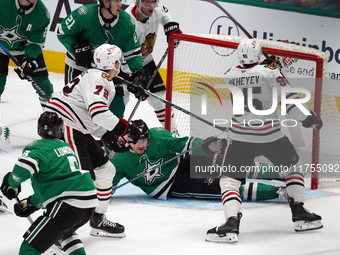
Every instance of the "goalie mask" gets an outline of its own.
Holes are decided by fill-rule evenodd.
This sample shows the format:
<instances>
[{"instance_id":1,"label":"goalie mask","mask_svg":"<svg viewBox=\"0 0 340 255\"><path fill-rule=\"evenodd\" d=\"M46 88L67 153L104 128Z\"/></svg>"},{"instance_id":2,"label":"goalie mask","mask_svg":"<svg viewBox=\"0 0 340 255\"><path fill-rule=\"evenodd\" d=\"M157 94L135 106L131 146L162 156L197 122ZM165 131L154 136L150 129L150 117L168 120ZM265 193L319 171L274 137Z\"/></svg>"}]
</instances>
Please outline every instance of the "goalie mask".
<instances>
[{"instance_id":1,"label":"goalie mask","mask_svg":"<svg viewBox=\"0 0 340 255\"><path fill-rule=\"evenodd\" d=\"M119 47L118 47L114 45L106 44L100 45L102 46L97 47L94 53L93 59L97 69L104 70L109 70L113 69L117 71L118 72L120 68L120 66L123 60L122 53ZM115 64L118 60L119 64L119 66L116 70L115 65Z\"/></svg>"},{"instance_id":2,"label":"goalie mask","mask_svg":"<svg viewBox=\"0 0 340 255\"><path fill-rule=\"evenodd\" d=\"M140 120L135 120L131 122L131 125L138 129L140 131L140 135L139 140L145 139L149 139L150 135L148 126L147 125L143 120L139 119Z\"/></svg>"},{"instance_id":3,"label":"goalie mask","mask_svg":"<svg viewBox=\"0 0 340 255\"><path fill-rule=\"evenodd\" d=\"M60 138L61 134L62 134L63 124L63 119L59 117L57 113L51 112L45 112L43 113L42 113L38 120L38 125L37 129L38 131L38 135L41 136L55 138Z\"/></svg>"},{"instance_id":4,"label":"goalie mask","mask_svg":"<svg viewBox=\"0 0 340 255\"><path fill-rule=\"evenodd\" d=\"M238 57L242 66L245 64L254 64L259 62L260 60L261 53L262 49L259 43L256 39L243 39L240 44L239 44L237 49Z\"/></svg>"}]
</instances>

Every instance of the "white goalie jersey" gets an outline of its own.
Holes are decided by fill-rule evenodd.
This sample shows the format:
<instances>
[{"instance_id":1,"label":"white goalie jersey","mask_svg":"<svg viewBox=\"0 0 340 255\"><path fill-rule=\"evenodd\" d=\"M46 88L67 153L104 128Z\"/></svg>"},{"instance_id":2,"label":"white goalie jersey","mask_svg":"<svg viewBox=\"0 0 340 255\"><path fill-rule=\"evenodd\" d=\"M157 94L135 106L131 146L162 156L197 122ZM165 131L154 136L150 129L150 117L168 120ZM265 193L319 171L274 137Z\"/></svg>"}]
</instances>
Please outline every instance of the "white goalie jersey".
<instances>
[{"instance_id":1,"label":"white goalie jersey","mask_svg":"<svg viewBox=\"0 0 340 255\"><path fill-rule=\"evenodd\" d=\"M152 15L148 19L145 23L138 21L135 15L135 9L137 8L135 4L130 5L125 11L131 15L135 20L136 32L141 45L141 50L143 58L143 66L151 62L153 58L151 54L153 50L157 36L158 31L160 23L163 26L173 20L169 14L168 9L164 6L158 3L155 7Z\"/></svg>"},{"instance_id":2,"label":"white goalie jersey","mask_svg":"<svg viewBox=\"0 0 340 255\"><path fill-rule=\"evenodd\" d=\"M89 69L78 76L63 88L61 92L54 93L48 102L45 109L47 111L54 111L61 115L64 121L65 125L80 131L85 134L91 134L100 138L107 130L112 130L120 120L109 110L109 106L115 95L115 89L114 84L110 76L106 72L96 69Z\"/></svg>"},{"instance_id":3,"label":"white goalie jersey","mask_svg":"<svg viewBox=\"0 0 340 255\"><path fill-rule=\"evenodd\" d=\"M227 84L235 86L242 90L244 97L244 115L233 115L230 125L229 134L229 138L240 141L256 143L265 143L274 141L284 136L281 127L281 122L276 108L277 104L273 103L276 95L277 103L281 104L281 92L284 87L288 89L292 88L288 81L282 74L280 70L270 65L257 65L250 67L243 67L239 66L229 69L225 76ZM294 104L286 104L286 119L292 119L298 121L304 120L307 116ZM294 92L284 95L286 99L299 99L299 96ZM273 109L264 115L259 115L256 110L262 111ZM249 107L248 102L249 95L252 99L252 105L255 110ZM308 108L304 105L305 109L309 112ZM273 91L275 87L277 92ZM295 123L291 123L293 126Z\"/></svg>"}]
</instances>

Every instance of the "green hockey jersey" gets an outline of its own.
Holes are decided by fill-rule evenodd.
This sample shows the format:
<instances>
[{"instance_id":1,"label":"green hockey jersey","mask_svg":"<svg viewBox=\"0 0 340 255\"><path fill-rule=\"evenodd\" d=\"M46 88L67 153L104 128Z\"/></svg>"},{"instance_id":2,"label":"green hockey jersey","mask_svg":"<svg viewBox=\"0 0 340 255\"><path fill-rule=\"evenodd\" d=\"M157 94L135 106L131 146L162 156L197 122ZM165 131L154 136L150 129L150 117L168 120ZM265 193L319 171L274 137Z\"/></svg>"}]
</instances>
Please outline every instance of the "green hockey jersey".
<instances>
[{"instance_id":1,"label":"green hockey jersey","mask_svg":"<svg viewBox=\"0 0 340 255\"><path fill-rule=\"evenodd\" d=\"M165 190L160 196L159 192L171 182L173 181L173 177L177 171L180 158L175 159L168 163L163 165L159 168L154 168L149 173L149 169L163 163L171 158L203 141L202 139L196 138L192 141L187 137L177 137L163 128L151 128L149 141L147 149L143 155L139 155L131 151L123 153L116 153L114 157L110 160L116 168L116 174L113 181L114 186L118 184L121 179L125 177L130 180L139 174L148 172L144 177L141 177L131 183L139 187L147 194L151 196L156 196L165 200L169 189ZM195 154L204 154L205 152L199 147L192 152Z\"/></svg>"},{"instance_id":2,"label":"green hockey jersey","mask_svg":"<svg viewBox=\"0 0 340 255\"><path fill-rule=\"evenodd\" d=\"M9 50L11 54L15 56L25 54L26 56L36 58L42 51L46 38L48 26L50 22L50 14L41 0L37 0L33 7L28 10L23 10L19 5L18 0L1 0L0 17L0 42L5 48Z\"/></svg>"},{"instance_id":3,"label":"green hockey jersey","mask_svg":"<svg viewBox=\"0 0 340 255\"><path fill-rule=\"evenodd\" d=\"M120 12L116 19L111 23L105 23L99 13L100 11L100 7L99 3L94 5L85 5L80 7L69 14L61 23L61 28L58 32L58 38L67 50L69 54L74 55L73 46L79 43L86 42L90 44L93 50L104 43L112 44L121 48L123 55L129 67L132 72L142 69L142 57L140 53L140 44L135 29L135 24L133 18L123 10L120 10ZM67 54L66 63L70 66L81 70L81 67L76 66L74 59ZM121 69L123 70L124 64Z\"/></svg>"},{"instance_id":4,"label":"green hockey jersey","mask_svg":"<svg viewBox=\"0 0 340 255\"><path fill-rule=\"evenodd\" d=\"M48 204L57 200L61 200L75 207L82 208L87 208L96 207L98 204L96 189L92 180L89 172L81 172L78 167L78 162L71 147L66 143L57 139L43 139L32 142L24 148L22 155L18 160L9 178L9 185L15 189L23 182L30 178L32 187L34 191L31 201L36 207L45 208Z\"/></svg>"}]
</instances>

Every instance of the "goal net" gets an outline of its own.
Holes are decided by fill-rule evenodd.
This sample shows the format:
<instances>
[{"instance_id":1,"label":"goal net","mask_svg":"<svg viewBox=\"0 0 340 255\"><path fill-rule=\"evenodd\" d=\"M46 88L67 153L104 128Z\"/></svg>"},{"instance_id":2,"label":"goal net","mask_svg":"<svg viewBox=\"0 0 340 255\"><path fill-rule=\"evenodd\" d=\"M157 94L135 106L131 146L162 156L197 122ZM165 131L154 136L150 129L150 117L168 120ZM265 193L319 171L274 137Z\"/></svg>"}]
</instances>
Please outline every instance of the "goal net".
<instances>
[{"instance_id":1,"label":"goal net","mask_svg":"<svg viewBox=\"0 0 340 255\"><path fill-rule=\"evenodd\" d=\"M169 131L171 126L171 116L174 114L180 136L192 136L204 138L214 135L228 137L227 131L222 134L220 130L213 127L215 125L228 127L232 118L232 107L229 89L223 88L225 72L230 68L239 65L236 48L244 37L220 35L198 35L174 34L169 41L167 75L167 92L166 99L186 110L204 119L212 124L209 125L167 105L165 125ZM338 129L340 122L340 116L336 103L328 70L328 56L323 52L312 48L281 42L258 39L266 54L279 57L283 66L282 71L293 87L308 89L311 93L311 99L305 104L311 109L320 114L324 125L320 131L316 131L310 128L303 128L300 123L294 127L285 120L284 116L280 116L281 124L285 124L288 128L283 127L283 131L290 139L299 153L304 170L308 173L307 177L311 177L311 188L316 189L319 185L336 184L340 177L340 133ZM175 40L180 42L175 49ZM305 94L299 94L302 99Z\"/></svg>"}]
</instances>

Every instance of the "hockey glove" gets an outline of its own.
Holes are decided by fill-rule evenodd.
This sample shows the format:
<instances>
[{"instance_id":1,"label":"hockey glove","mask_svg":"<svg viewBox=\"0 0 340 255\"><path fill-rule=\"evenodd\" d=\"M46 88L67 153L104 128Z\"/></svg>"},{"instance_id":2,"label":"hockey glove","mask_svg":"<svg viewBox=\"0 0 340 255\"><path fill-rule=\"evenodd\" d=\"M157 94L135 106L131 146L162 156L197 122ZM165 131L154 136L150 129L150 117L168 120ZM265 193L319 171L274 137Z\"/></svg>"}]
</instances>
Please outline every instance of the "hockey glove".
<instances>
[{"instance_id":1,"label":"hockey glove","mask_svg":"<svg viewBox=\"0 0 340 255\"><path fill-rule=\"evenodd\" d=\"M36 207L31 203L31 201L30 200L32 196L29 196L29 197L22 200L14 205L14 211L17 216L22 217L27 217L29 216L36 211L40 209Z\"/></svg>"},{"instance_id":2,"label":"hockey glove","mask_svg":"<svg viewBox=\"0 0 340 255\"><path fill-rule=\"evenodd\" d=\"M131 78L132 82L135 85L128 84L127 87L128 91L134 94L137 99L139 99L141 96L143 101L147 99L148 95L144 94L144 89L148 89L146 87L149 79L150 77L149 71L147 69L143 69L139 71L132 74ZM133 86L136 85L138 86Z\"/></svg>"},{"instance_id":3,"label":"hockey glove","mask_svg":"<svg viewBox=\"0 0 340 255\"><path fill-rule=\"evenodd\" d=\"M228 142L227 139L223 138L224 139L219 139L216 137L209 137L203 141L205 142L205 143L201 145L201 148L208 154L222 153L227 145Z\"/></svg>"},{"instance_id":4,"label":"hockey glove","mask_svg":"<svg viewBox=\"0 0 340 255\"><path fill-rule=\"evenodd\" d=\"M16 197L21 191L21 186L20 184L18 188L13 188L9 186L8 180L11 173L12 172L9 172L4 176L3 181L0 188L4 196L5 196L10 200Z\"/></svg>"},{"instance_id":5,"label":"hockey glove","mask_svg":"<svg viewBox=\"0 0 340 255\"><path fill-rule=\"evenodd\" d=\"M76 44L73 46L74 56L75 54L76 65L81 66L86 68L90 68L91 66L92 61L93 57L91 51L91 46L86 42L81 42L83 43Z\"/></svg>"},{"instance_id":6,"label":"hockey glove","mask_svg":"<svg viewBox=\"0 0 340 255\"><path fill-rule=\"evenodd\" d=\"M307 118L305 120L301 121L302 125L302 126L307 128L311 127L316 130L320 130L322 128L323 124L321 117L316 113L314 111L310 110L311 115L307 116Z\"/></svg>"},{"instance_id":7,"label":"hockey glove","mask_svg":"<svg viewBox=\"0 0 340 255\"><path fill-rule=\"evenodd\" d=\"M273 55L271 56L263 61L263 62L260 63L264 65L269 65L274 66L279 69L281 70L282 69L282 65L278 57L277 57Z\"/></svg>"},{"instance_id":8,"label":"hockey glove","mask_svg":"<svg viewBox=\"0 0 340 255\"><path fill-rule=\"evenodd\" d=\"M114 151L115 152L122 153L128 151L130 148L130 143L136 143L138 140L140 136L140 130L133 126L128 124L128 122L124 119L120 118L118 123L113 130L109 131L108 131L103 135L101 139L106 145L106 147Z\"/></svg>"},{"instance_id":9,"label":"hockey glove","mask_svg":"<svg viewBox=\"0 0 340 255\"><path fill-rule=\"evenodd\" d=\"M169 42L170 37L172 34L177 33L182 34L182 32L180 28L179 27L179 23L175 22L170 22L164 25L164 30L165 34L167 37L167 42ZM174 46L176 48L178 46L179 42L180 41L176 40Z\"/></svg>"},{"instance_id":10,"label":"hockey glove","mask_svg":"<svg viewBox=\"0 0 340 255\"><path fill-rule=\"evenodd\" d=\"M23 79L28 79L27 76L32 76L33 72L38 68L38 63L36 59L32 57L31 57L24 59L23 62L21 66L17 66L14 70L16 72L20 79L25 80Z\"/></svg>"}]
</instances>

